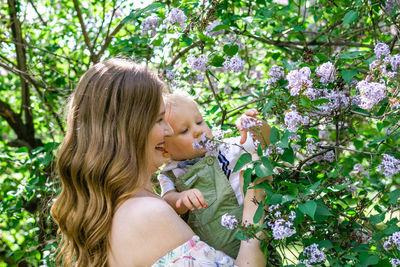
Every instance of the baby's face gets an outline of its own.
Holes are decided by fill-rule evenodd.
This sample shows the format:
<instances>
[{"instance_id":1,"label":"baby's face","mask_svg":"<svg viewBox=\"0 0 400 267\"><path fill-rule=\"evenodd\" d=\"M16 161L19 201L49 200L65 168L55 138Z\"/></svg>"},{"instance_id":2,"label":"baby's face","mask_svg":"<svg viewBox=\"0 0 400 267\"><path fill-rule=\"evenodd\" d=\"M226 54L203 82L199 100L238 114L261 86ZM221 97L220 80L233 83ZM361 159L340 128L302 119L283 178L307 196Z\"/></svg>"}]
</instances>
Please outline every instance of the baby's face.
<instances>
[{"instance_id":1,"label":"baby's face","mask_svg":"<svg viewBox=\"0 0 400 267\"><path fill-rule=\"evenodd\" d=\"M206 152L204 149L193 149L193 143L195 139L200 140L201 135L205 133L208 138L212 138L212 134L210 129L204 120L198 109L196 104L188 100L184 100L178 104L170 105L169 104L166 110L166 119L171 126L174 132L171 136L165 138L165 145L164 147L172 159L178 161L191 159L204 156Z\"/></svg>"}]
</instances>

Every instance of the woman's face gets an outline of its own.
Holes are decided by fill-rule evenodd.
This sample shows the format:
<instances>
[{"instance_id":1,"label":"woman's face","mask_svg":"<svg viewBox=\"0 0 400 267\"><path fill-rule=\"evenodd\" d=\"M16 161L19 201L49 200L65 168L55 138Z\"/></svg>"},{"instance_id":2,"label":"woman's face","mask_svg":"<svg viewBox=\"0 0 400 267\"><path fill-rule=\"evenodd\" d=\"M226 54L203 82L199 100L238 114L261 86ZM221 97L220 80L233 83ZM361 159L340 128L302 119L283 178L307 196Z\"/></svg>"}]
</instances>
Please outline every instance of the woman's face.
<instances>
[{"instance_id":1,"label":"woman's face","mask_svg":"<svg viewBox=\"0 0 400 267\"><path fill-rule=\"evenodd\" d=\"M147 162L150 172L153 173L164 163L166 159L165 159L164 155L166 152L164 148L164 140L166 136L170 136L174 133L169 123L165 119L165 107L163 99L161 102L159 114L156 121L149 134L149 137L147 145Z\"/></svg>"}]
</instances>

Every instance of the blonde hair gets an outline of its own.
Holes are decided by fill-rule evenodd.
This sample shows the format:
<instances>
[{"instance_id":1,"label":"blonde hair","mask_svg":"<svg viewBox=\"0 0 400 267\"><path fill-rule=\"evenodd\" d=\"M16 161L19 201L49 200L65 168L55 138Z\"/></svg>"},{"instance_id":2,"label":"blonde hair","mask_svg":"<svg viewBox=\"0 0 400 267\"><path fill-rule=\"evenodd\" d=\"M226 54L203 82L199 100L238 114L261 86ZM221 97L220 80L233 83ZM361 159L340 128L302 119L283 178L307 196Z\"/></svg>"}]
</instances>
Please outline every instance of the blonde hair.
<instances>
[{"instance_id":1,"label":"blonde hair","mask_svg":"<svg viewBox=\"0 0 400 267\"><path fill-rule=\"evenodd\" d=\"M113 58L92 66L81 78L77 87L70 100L67 121L67 132L63 142L58 151L57 169L62 183L62 190L51 211L52 216L59 228L61 238L57 252L56 263L64 266L107 266L107 252L109 248L109 237L113 215L118 206L141 187L144 183L139 178L146 169L146 146L149 133L158 117L164 85L155 74L127 59Z\"/></svg>"},{"instance_id":2,"label":"blonde hair","mask_svg":"<svg viewBox=\"0 0 400 267\"><path fill-rule=\"evenodd\" d=\"M186 92L181 90L176 90L171 93L167 93L163 95L163 98L165 103L166 109L167 109L173 106L176 106L182 103L182 101L184 101L192 103L198 106L198 105L194 100L193 96Z\"/></svg>"}]
</instances>

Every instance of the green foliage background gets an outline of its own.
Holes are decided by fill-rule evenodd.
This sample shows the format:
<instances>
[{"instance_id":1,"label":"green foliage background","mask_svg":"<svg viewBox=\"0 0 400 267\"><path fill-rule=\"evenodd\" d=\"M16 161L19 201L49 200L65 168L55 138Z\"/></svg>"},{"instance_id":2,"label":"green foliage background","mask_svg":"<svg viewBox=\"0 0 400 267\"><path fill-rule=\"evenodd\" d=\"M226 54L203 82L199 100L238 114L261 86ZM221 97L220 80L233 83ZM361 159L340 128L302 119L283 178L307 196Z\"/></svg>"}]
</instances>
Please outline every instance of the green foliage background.
<instances>
[{"instance_id":1,"label":"green foliage background","mask_svg":"<svg viewBox=\"0 0 400 267\"><path fill-rule=\"evenodd\" d=\"M318 243L328 256L325 265L336 266L390 266L389 259L399 257L399 251L387 253L381 248L386 237L399 230L398 200L400 195L399 175L387 179L376 169L382 160L381 153L389 153L399 159L399 112L391 112L388 97L372 110L367 111L352 107L333 115L330 148L335 150L336 156L334 163L320 162L309 164L289 147L288 134L282 127L285 112L295 103L305 113L318 105L304 97L290 97L284 78L272 88L266 85L268 70L275 64L285 67L285 72L305 66L313 71L324 62L330 61L335 64L337 72L332 90L347 88L353 78L359 81L367 76L369 64L375 59L373 48L379 42L388 43L394 55L399 53L400 20L398 7L384 11L388 1L364 0L289 0L289 5L281 5L268 0L159 1L144 8L138 1L21 0L7 0L0 3L0 197L0 266L52 266L51 253L55 249L56 228L49 215L49 209L60 188L54 170L54 155L65 131L63 108L80 77L91 65L112 56L122 55L151 66L173 89L181 88L196 96L209 123L226 129L234 129L234 121L247 108L256 107L276 130L272 143L285 149L285 154L256 162L255 174L260 177L273 168L278 169L273 185L264 185L268 196L263 205L279 204L299 214L296 222L297 234L281 242L272 242L288 256L284 264L297 264L297 258L303 247L312 243ZM357 189L353 195L339 182L347 177L357 162L366 166L370 175L351 180ZM197 56L204 54L209 59L207 73L192 71L186 60L190 52ZM234 55L239 55L246 63L243 71L239 73L221 71L223 61ZM187 15L186 28L166 23L168 12L174 7L180 8ZM162 20L154 35L142 35L142 19L154 14ZM318 138L318 124L299 129L300 138L299 145L306 147L308 137ZM214 30L225 30L224 36L210 37L205 34L205 28L215 20L223 22ZM363 244L349 235L358 229L373 238ZM389 82L390 97L398 99L399 82ZM176 73L173 80L164 78L168 69ZM203 74L205 83L195 81L195 74ZM337 126L339 122L347 123L348 127L341 131ZM233 90L228 94L224 92L226 84ZM350 95L356 94L354 87L350 87ZM243 49L239 49L236 41L243 43ZM248 170L247 182L253 171ZM228 34L232 39L223 40Z\"/></svg>"}]
</instances>

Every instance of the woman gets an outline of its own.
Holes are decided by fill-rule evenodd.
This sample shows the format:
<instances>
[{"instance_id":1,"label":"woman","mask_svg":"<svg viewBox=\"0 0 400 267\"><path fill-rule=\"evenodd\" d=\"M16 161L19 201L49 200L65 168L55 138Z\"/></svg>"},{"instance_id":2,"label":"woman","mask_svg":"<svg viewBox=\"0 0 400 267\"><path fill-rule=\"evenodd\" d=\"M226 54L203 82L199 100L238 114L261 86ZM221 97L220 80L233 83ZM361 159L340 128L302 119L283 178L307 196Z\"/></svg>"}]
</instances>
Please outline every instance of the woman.
<instances>
[{"instance_id":1,"label":"woman","mask_svg":"<svg viewBox=\"0 0 400 267\"><path fill-rule=\"evenodd\" d=\"M164 120L165 107L162 98L163 83L150 71L126 59L113 58L93 66L82 77L70 101L67 122L67 133L59 151L57 164L60 178L62 182L62 190L52 209L52 215L58 226L62 236L57 256L57 262L64 266L151 266L157 262L166 264L164 255L191 244L213 253L215 260L230 260L221 253L213 250L194 238L194 233L166 202L153 192L150 180L151 176L164 162L164 137L172 134L171 127ZM257 240L242 243L236 263L239 266L265 266L265 261ZM251 221L256 207L250 200L256 192L249 190L244 210L243 220ZM181 263L194 260L184 256Z\"/></svg>"}]
</instances>

